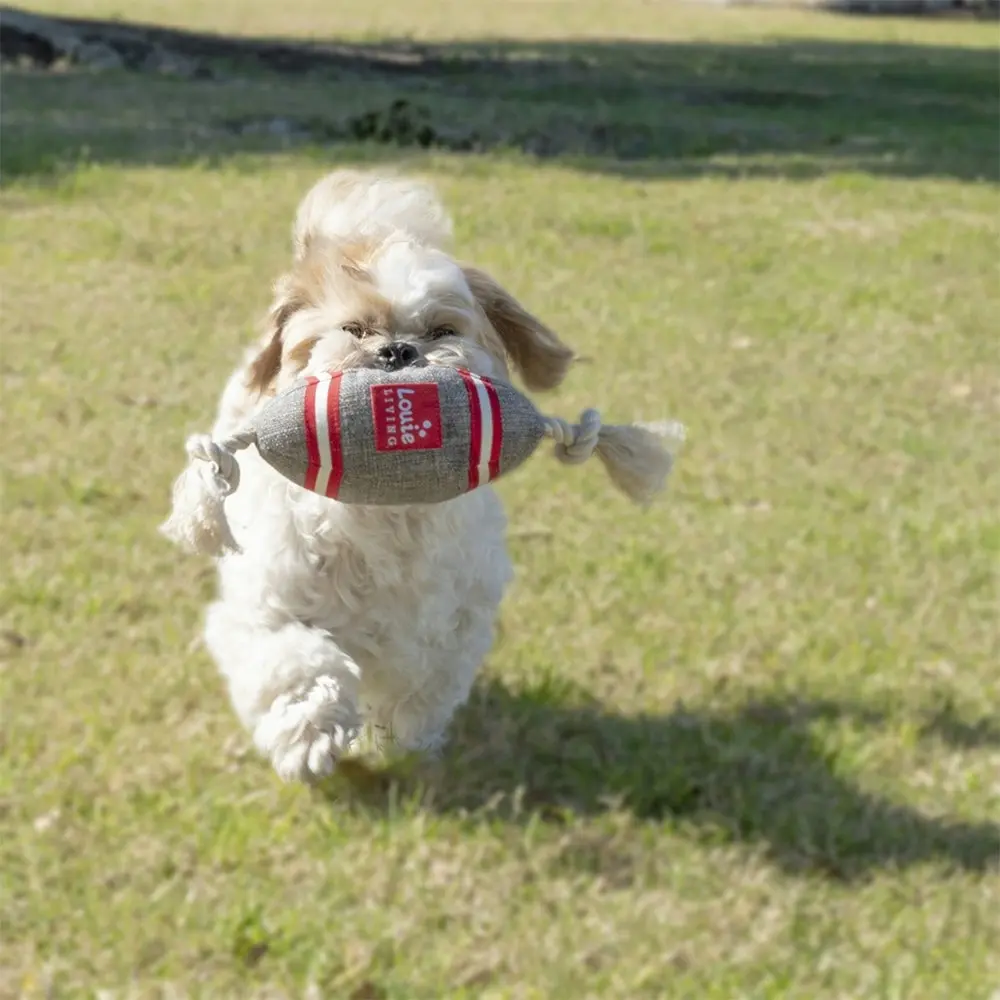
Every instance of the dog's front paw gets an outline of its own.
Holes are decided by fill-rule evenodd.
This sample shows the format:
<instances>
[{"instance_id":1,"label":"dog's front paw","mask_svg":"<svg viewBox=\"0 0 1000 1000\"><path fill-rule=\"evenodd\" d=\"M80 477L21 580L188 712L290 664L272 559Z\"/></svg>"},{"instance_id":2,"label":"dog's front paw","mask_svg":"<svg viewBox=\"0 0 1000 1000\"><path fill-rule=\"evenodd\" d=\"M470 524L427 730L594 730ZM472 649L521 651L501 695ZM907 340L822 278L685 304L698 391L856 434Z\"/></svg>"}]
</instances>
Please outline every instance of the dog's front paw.
<instances>
[{"instance_id":1,"label":"dog's front paw","mask_svg":"<svg viewBox=\"0 0 1000 1000\"><path fill-rule=\"evenodd\" d=\"M339 757L344 753L356 736L359 724L355 707L344 699L340 684L333 677L323 676L304 687L276 698L268 712L258 723L254 732L254 741L259 750L269 756L277 774L284 780L312 781L332 773Z\"/></svg>"}]
</instances>

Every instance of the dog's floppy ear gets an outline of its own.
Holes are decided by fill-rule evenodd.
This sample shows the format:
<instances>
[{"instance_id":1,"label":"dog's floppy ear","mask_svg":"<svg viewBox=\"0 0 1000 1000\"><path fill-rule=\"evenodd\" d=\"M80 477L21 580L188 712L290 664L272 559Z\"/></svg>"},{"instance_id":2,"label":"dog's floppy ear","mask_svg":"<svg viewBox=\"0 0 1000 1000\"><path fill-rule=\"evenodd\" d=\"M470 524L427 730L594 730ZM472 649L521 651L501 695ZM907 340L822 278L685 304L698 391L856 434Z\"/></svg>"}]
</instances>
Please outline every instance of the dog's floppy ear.
<instances>
[{"instance_id":1,"label":"dog's floppy ear","mask_svg":"<svg viewBox=\"0 0 1000 1000\"><path fill-rule=\"evenodd\" d=\"M555 333L529 312L488 274L475 267L463 266L463 272L470 289L503 343L505 349L528 389L537 391L555 388L564 380L575 353L561 342Z\"/></svg>"},{"instance_id":2,"label":"dog's floppy ear","mask_svg":"<svg viewBox=\"0 0 1000 1000\"><path fill-rule=\"evenodd\" d=\"M271 387L278 375L281 367L285 326L293 314L308 304L302 288L296 286L291 277L287 276L278 282L275 291L275 300L267 316L263 347L248 367L246 385L252 391L263 394Z\"/></svg>"}]
</instances>

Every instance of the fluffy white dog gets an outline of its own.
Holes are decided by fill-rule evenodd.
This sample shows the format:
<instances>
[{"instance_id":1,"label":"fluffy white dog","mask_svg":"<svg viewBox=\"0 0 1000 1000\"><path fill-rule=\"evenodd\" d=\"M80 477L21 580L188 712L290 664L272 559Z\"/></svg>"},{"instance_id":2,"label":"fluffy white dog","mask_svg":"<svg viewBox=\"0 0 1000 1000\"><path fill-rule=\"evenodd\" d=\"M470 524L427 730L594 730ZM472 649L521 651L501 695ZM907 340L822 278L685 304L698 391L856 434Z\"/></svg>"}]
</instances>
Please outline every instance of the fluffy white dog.
<instances>
[{"instance_id":1,"label":"fluffy white dog","mask_svg":"<svg viewBox=\"0 0 1000 1000\"><path fill-rule=\"evenodd\" d=\"M466 699L482 660L491 647L495 616L512 569L505 548L505 515L494 491L486 486L443 504L406 507L350 507L292 485L250 450L241 456L241 488L226 501L227 516L240 549L219 558L220 595L207 611L206 644L226 679L236 712L281 778L309 780L329 773L366 724L378 744L411 751L440 746L453 713ZM278 282L265 337L244 359L223 392L212 436L229 436L272 396L304 374L361 366L398 369L416 362L465 367L484 375L506 377L512 365L530 390L558 386L573 359L572 351L487 274L456 262L447 251L451 224L433 191L418 181L340 170L319 181L303 199L293 227L293 266Z\"/></svg>"}]
</instances>

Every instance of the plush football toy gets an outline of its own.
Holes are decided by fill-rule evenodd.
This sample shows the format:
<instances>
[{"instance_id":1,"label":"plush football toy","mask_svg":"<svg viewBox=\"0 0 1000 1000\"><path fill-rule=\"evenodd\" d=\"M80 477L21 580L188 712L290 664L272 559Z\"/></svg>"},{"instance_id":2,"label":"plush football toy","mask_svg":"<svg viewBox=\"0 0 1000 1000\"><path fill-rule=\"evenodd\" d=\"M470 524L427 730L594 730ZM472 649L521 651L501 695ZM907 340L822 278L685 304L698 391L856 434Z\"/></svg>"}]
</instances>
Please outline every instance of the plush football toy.
<instances>
[{"instance_id":1,"label":"plush football toy","mask_svg":"<svg viewBox=\"0 0 1000 1000\"><path fill-rule=\"evenodd\" d=\"M264 460L293 483L346 504L381 505L428 504L449 500L493 481L522 464L546 436L555 440L557 458L568 464L582 463L595 452L620 490L636 502L647 503L661 490L672 465L671 438L676 446L684 437L680 424L603 426L596 410L585 410L578 425L540 414L531 401L507 383L458 369L432 366L391 372L355 368L303 379L262 407L249 426L221 443L201 434L188 439L187 452L195 461L175 483L173 513L162 529L167 536L189 550L215 553L238 548L225 518L224 499L239 486L239 466L233 453L254 444Z\"/></svg>"}]
</instances>

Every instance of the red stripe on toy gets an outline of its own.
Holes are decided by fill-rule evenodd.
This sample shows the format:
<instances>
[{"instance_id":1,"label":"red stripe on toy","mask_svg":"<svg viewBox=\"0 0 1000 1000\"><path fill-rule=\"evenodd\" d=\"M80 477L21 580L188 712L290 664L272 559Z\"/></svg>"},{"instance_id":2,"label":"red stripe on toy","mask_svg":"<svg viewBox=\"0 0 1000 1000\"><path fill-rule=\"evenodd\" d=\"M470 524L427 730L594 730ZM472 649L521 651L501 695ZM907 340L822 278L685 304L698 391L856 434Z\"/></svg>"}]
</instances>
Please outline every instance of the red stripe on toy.
<instances>
[{"instance_id":1,"label":"red stripe on toy","mask_svg":"<svg viewBox=\"0 0 1000 1000\"><path fill-rule=\"evenodd\" d=\"M481 380L487 392L492 416L492 435L489 460L489 476L491 481L499 475L499 466L502 443L502 417L498 394L495 385L487 378L482 378Z\"/></svg>"},{"instance_id":2,"label":"red stripe on toy","mask_svg":"<svg viewBox=\"0 0 1000 1000\"><path fill-rule=\"evenodd\" d=\"M330 446L330 473L326 488L325 494L328 498L335 499L338 495L343 475L343 458L341 438L340 395L342 372L337 372L331 377L327 399L327 423Z\"/></svg>"},{"instance_id":3,"label":"red stripe on toy","mask_svg":"<svg viewBox=\"0 0 1000 1000\"><path fill-rule=\"evenodd\" d=\"M307 450L307 468L303 484L305 489L314 490L320 466L320 458L315 419L315 399L318 382L317 378L310 376L307 380L307 385L304 397L304 414L305 434Z\"/></svg>"},{"instance_id":4,"label":"red stripe on toy","mask_svg":"<svg viewBox=\"0 0 1000 1000\"><path fill-rule=\"evenodd\" d=\"M470 428L470 451L469 455L468 490L472 490L479 486L479 468L481 451L482 417L476 385L470 373L462 369L458 369L460 375L466 388L469 402Z\"/></svg>"}]
</instances>

